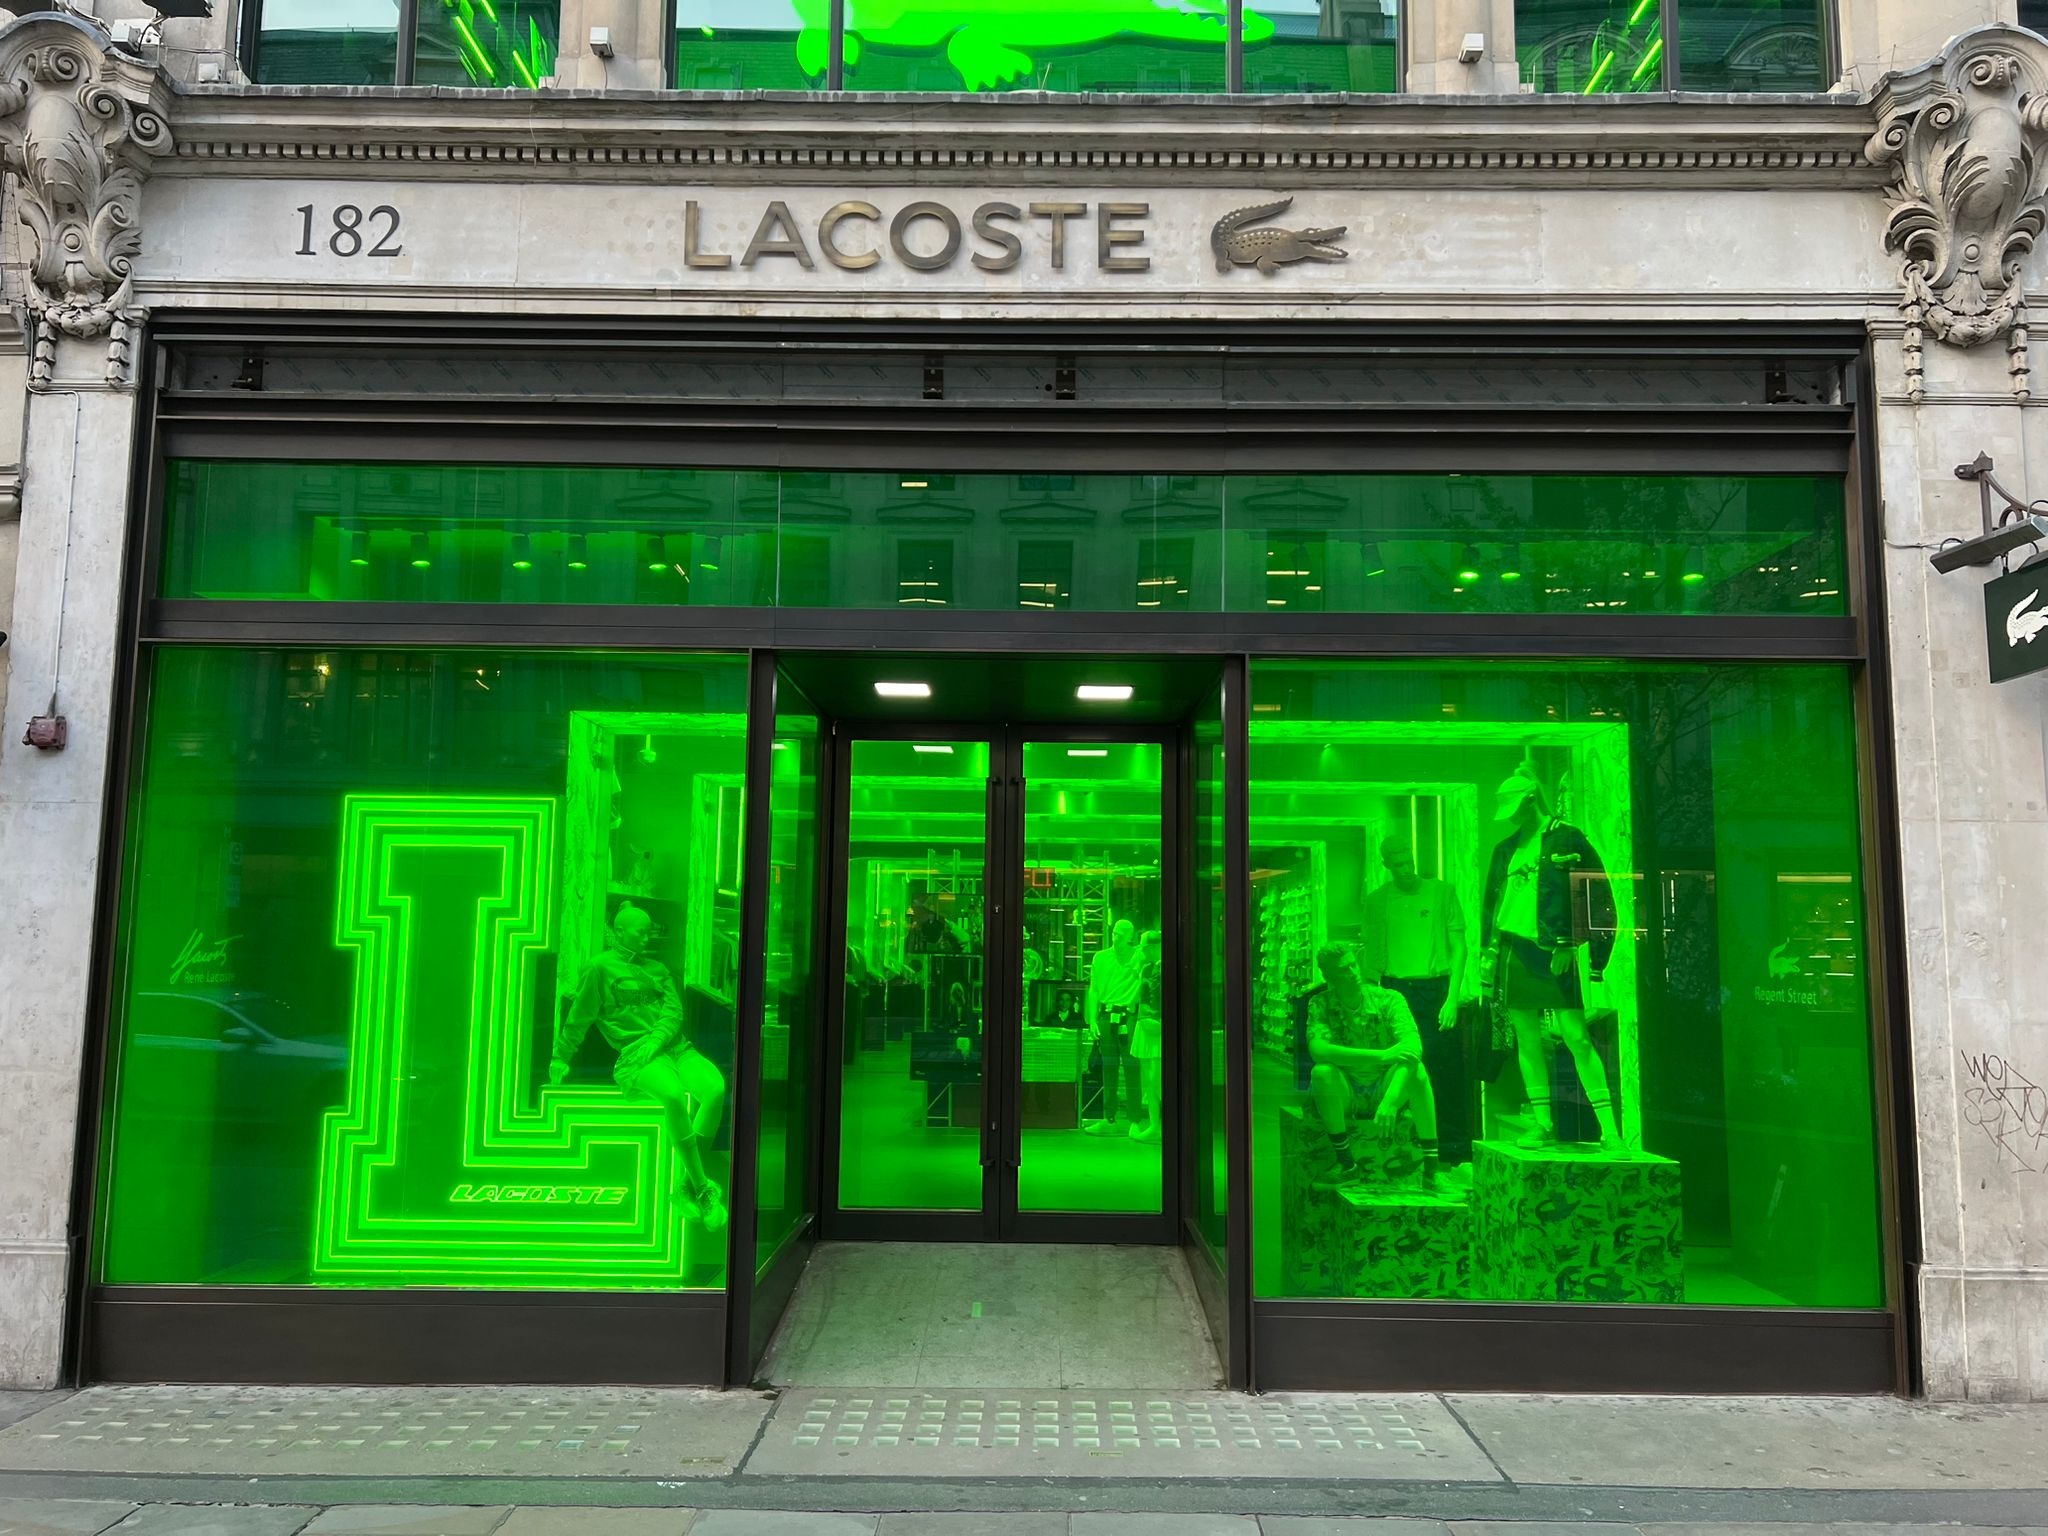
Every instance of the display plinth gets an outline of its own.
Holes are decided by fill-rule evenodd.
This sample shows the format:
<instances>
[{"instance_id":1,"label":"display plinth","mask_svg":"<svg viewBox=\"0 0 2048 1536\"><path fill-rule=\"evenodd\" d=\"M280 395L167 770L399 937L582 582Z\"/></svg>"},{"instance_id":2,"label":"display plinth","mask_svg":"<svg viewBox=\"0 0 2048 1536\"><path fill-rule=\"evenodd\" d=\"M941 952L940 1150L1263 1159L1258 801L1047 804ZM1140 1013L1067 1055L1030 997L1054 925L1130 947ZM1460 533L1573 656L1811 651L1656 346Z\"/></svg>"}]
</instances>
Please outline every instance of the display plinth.
<instances>
[{"instance_id":1,"label":"display plinth","mask_svg":"<svg viewBox=\"0 0 2048 1536\"><path fill-rule=\"evenodd\" d=\"M1386 1299L1440 1299L1464 1297L1470 1290L1472 1239L1471 1209L1463 1198L1449 1198L1421 1190L1421 1155L1406 1127L1389 1139L1356 1134L1353 1147L1362 1175L1360 1182L1339 1188L1331 1185L1326 1138L1311 1116L1296 1107L1281 1115L1282 1153L1285 1163L1282 1220L1289 1235L1284 1282L1291 1294Z\"/></svg>"},{"instance_id":2,"label":"display plinth","mask_svg":"<svg viewBox=\"0 0 2048 1536\"><path fill-rule=\"evenodd\" d=\"M1486 1300L1622 1303L1669 1303L1683 1301L1682 1198L1680 1165L1669 1159L1641 1153L1618 1157L1570 1144L1527 1150L1500 1142L1476 1142L1472 1204L1476 1241L1475 1296Z\"/></svg>"}]
</instances>

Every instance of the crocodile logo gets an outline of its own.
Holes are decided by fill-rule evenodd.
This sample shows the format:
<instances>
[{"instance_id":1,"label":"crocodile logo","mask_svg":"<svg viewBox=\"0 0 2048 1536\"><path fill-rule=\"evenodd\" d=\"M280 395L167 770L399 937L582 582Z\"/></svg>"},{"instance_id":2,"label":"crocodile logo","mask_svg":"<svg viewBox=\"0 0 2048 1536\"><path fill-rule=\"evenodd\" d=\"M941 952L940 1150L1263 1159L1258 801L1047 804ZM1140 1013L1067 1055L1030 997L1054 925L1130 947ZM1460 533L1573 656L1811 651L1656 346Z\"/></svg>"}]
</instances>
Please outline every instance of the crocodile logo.
<instances>
[{"instance_id":1,"label":"crocodile logo","mask_svg":"<svg viewBox=\"0 0 2048 1536\"><path fill-rule=\"evenodd\" d=\"M1348 252L1332 243L1346 233L1346 226L1295 230L1269 226L1256 228L1246 227L1284 212L1293 205L1291 196L1271 203L1233 210L1217 221L1210 238L1219 272L1228 272L1232 266L1254 266L1264 275L1271 276L1280 266L1306 260L1329 262L1347 260Z\"/></svg>"},{"instance_id":2,"label":"crocodile logo","mask_svg":"<svg viewBox=\"0 0 2048 1536\"><path fill-rule=\"evenodd\" d=\"M2006 622L2006 631L2010 648L2016 648L2023 642L2030 645L2043 630L2048 628L2048 608L2029 612L2025 612L2040 596L2040 589L2031 592L2010 610Z\"/></svg>"},{"instance_id":3,"label":"crocodile logo","mask_svg":"<svg viewBox=\"0 0 2048 1536\"><path fill-rule=\"evenodd\" d=\"M1161 42L1209 43L1221 48L1227 36L1226 0L1019 0L854 0L845 0L845 63L855 69L866 46L922 52L943 46L947 59L968 91L984 91L1031 80L1038 70L1038 56L1058 50L1082 48L1126 37ZM796 0L800 26L797 46L799 65L814 77L827 72L830 0ZM1246 43L1265 41L1275 33L1272 21L1247 9L1243 18Z\"/></svg>"}]
</instances>

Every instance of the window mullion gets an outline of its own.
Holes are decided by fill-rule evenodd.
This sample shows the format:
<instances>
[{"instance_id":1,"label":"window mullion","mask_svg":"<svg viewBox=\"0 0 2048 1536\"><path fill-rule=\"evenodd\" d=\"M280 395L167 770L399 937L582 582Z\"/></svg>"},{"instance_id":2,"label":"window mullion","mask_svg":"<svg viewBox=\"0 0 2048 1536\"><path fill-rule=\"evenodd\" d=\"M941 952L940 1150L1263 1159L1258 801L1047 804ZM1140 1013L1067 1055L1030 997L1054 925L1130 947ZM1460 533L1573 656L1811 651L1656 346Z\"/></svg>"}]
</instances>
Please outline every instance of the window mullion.
<instances>
[{"instance_id":1,"label":"window mullion","mask_svg":"<svg viewBox=\"0 0 2048 1536\"><path fill-rule=\"evenodd\" d=\"M417 34L420 0L399 0L398 34L395 45L394 79L396 84L407 85L412 84L415 71Z\"/></svg>"}]
</instances>

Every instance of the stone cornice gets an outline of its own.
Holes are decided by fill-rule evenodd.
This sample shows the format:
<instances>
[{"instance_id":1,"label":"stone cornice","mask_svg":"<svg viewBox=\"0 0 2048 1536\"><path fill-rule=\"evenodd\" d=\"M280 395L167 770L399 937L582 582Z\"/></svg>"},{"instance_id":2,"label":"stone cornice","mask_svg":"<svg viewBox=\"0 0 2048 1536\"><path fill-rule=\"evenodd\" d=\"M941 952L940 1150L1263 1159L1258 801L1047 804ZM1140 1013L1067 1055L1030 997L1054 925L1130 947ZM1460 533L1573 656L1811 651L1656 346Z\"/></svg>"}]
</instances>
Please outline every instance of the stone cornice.
<instances>
[{"instance_id":1,"label":"stone cornice","mask_svg":"<svg viewBox=\"0 0 2048 1536\"><path fill-rule=\"evenodd\" d=\"M679 173L701 181L903 179L934 184L1084 180L1165 184L1285 179L1298 184L1433 181L1455 185L1541 184L1876 187L1885 179L1865 150L1876 123L1868 100L1855 97L1466 98L1368 97L1313 99L723 95L692 94L196 87L177 93L171 107L176 149L158 175L351 175L541 180L558 178L636 180Z\"/></svg>"}]
</instances>

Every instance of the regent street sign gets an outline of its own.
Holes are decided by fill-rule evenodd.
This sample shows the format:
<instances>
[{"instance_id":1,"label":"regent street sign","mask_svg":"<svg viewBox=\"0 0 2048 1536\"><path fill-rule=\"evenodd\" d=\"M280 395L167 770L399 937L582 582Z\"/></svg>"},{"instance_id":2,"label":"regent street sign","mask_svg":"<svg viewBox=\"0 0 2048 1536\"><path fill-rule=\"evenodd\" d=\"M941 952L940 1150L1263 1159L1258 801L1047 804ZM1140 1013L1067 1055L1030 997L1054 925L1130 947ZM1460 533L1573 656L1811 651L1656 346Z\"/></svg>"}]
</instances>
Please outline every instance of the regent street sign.
<instances>
[{"instance_id":1,"label":"regent street sign","mask_svg":"<svg viewBox=\"0 0 2048 1536\"><path fill-rule=\"evenodd\" d=\"M1008 272L1033 263L1057 272L1088 263L1105 273L1150 271L1151 203L1142 201L990 200L970 206L921 197L886 209L862 198L837 201L813 221L793 213L788 202L777 198L763 204L743 247L721 246L707 236L705 206L693 198L685 204L683 254L686 267L706 272L789 264L804 271L817 271L820 265L860 272L887 262L914 272L942 272L963 260L984 273ZM1304 261L1339 262L1349 254L1333 242L1346 233L1342 226L1292 230L1268 222L1292 206L1291 196L1226 212L1213 226L1210 242L1219 272L1246 265L1270 277L1282 266Z\"/></svg>"}]
</instances>

